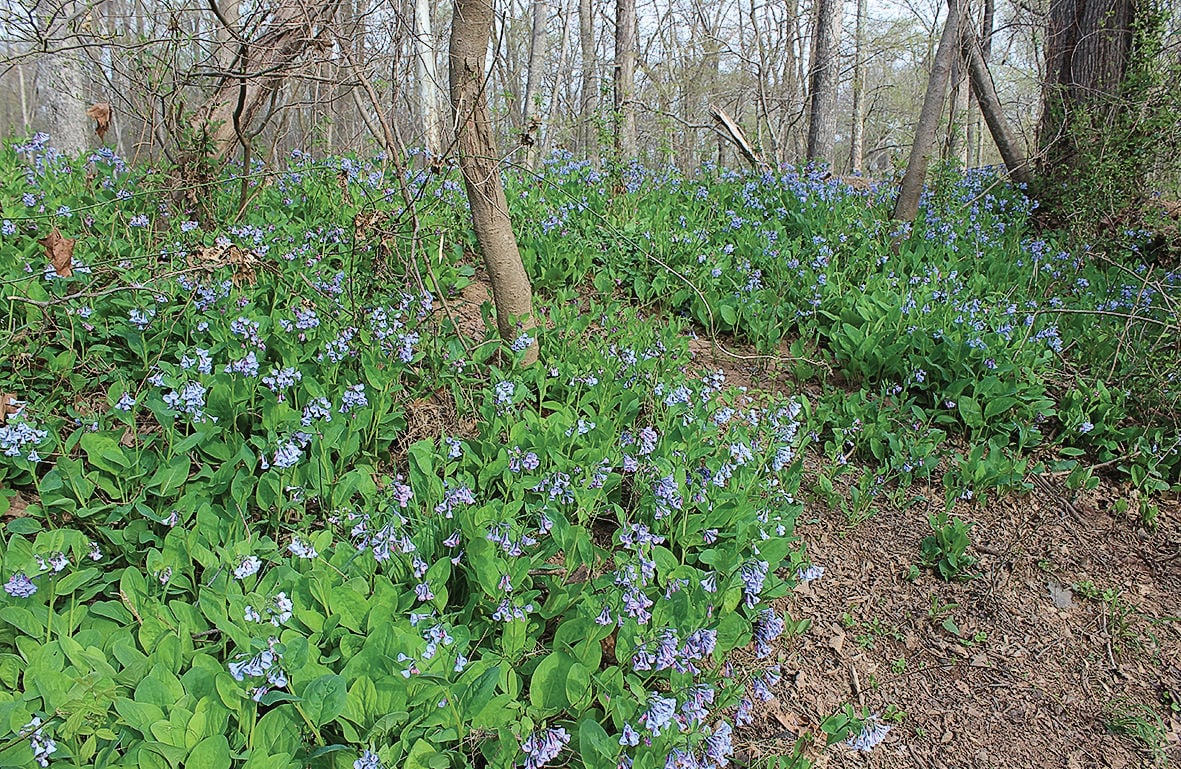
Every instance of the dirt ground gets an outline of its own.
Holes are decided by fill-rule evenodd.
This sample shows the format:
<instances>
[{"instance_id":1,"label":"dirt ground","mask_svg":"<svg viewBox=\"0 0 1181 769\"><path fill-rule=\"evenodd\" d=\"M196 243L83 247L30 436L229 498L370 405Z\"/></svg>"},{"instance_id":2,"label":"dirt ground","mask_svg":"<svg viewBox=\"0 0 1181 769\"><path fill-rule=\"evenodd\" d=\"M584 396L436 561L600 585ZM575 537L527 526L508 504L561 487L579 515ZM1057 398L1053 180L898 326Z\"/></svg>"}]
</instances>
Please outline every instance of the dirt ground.
<instances>
[{"instance_id":1,"label":"dirt ground","mask_svg":"<svg viewBox=\"0 0 1181 769\"><path fill-rule=\"evenodd\" d=\"M1067 491L1043 480L1033 492L961 506L957 514L973 523L979 578L948 584L924 569L912 580L906 577L929 530L927 516L944 505L939 490L904 510L880 508L867 520L850 527L842 512L825 509L822 501L810 501L796 528L813 563L824 568L823 576L798 588L782 605L794 620L810 620L806 633L784 640L780 654L784 672L777 701L763 710L754 728L743 735L748 757L782 753L798 733L849 704L883 716L892 729L884 741L867 754L836 744L819 756L816 766L944 769L1150 767L1181 761L1181 503L1165 501L1153 532L1115 511L1110 503L1129 492L1107 485L1072 501ZM1146 724L1156 730L1144 731L1156 748L1134 734Z\"/></svg>"},{"instance_id":2,"label":"dirt ground","mask_svg":"<svg viewBox=\"0 0 1181 769\"><path fill-rule=\"evenodd\" d=\"M923 568L913 580L907 574L919 562L920 542L929 533L928 516L943 509L943 489L913 490L906 510L879 505L868 519L851 526L840 510L830 510L820 499L808 498L796 531L814 565L824 567L824 576L798 587L780 606L794 621L809 620L805 633L783 639L778 655L784 672L773 701L756 709L754 725L735 734L740 766L790 753L800 735L817 732L820 721L850 705L880 716L892 728L883 742L866 754L840 743L810 754L819 769L1082 769L1181 766L1181 498L1161 500L1154 529L1141 526L1131 490L1109 483L1075 496L1054 479L1038 477L1031 492L960 503L955 514L971 523L978 578L949 584ZM702 330L689 349L704 370L724 370L728 384L757 389L802 389L785 374L786 346L775 361L731 340L712 344ZM475 282L447 304L462 332L478 342L485 331L477 308L491 296L486 279L479 270ZM1131 500L1130 515L1115 510L1119 499Z\"/></svg>"}]
</instances>

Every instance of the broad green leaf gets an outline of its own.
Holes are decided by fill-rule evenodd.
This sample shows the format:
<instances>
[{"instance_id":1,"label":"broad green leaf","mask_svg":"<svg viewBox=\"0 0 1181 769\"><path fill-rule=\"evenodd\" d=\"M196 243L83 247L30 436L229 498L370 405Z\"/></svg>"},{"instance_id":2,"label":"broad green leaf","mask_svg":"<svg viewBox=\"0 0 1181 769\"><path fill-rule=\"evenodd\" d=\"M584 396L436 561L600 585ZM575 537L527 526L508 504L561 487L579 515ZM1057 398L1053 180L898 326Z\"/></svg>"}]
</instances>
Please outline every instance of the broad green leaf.
<instances>
[{"instance_id":1,"label":"broad green leaf","mask_svg":"<svg viewBox=\"0 0 1181 769\"><path fill-rule=\"evenodd\" d=\"M303 701L302 709L310 721L318 727L323 725L334 719L343 712L347 696L347 692L344 678L338 675L328 674L315 679L308 684L301 693Z\"/></svg>"}]
</instances>

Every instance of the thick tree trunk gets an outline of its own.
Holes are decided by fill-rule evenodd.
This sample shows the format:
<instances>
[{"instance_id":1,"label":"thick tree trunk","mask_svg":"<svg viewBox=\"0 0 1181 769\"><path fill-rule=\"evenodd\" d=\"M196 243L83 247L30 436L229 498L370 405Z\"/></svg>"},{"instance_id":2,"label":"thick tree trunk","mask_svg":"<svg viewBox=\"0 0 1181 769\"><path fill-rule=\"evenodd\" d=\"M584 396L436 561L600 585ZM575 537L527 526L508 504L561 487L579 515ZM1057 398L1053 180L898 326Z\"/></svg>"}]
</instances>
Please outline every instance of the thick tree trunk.
<instances>
[{"instance_id":1,"label":"thick tree trunk","mask_svg":"<svg viewBox=\"0 0 1181 769\"><path fill-rule=\"evenodd\" d=\"M1116 96L1124 78L1133 38L1133 26L1136 18L1135 0L1052 0L1047 19L1046 67L1047 78L1043 96L1043 110L1039 131L1039 143L1041 152L1040 171L1049 174L1073 168L1080 149L1076 144L1081 138L1071 131L1079 112L1091 111L1090 124L1102 126L1119 106Z\"/></svg>"},{"instance_id":2,"label":"thick tree trunk","mask_svg":"<svg viewBox=\"0 0 1181 769\"><path fill-rule=\"evenodd\" d=\"M840 75L839 44L843 5L841 0L816 0L816 28L810 77L811 83L811 108L807 144L807 160L812 161L822 161L832 167L834 159L837 93Z\"/></svg>"},{"instance_id":3,"label":"thick tree trunk","mask_svg":"<svg viewBox=\"0 0 1181 769\"><path fill-rule=\"evenodd\" d=\"M968 61L973 91L985 120L1011 177L1021 183L1028 185L1032 182L1032 175L1025 155L1016 136L1005 120L992 78L989 72L980 47L973 36L966 41L964 53Z\"/></svg>"},{"instance_id":4,"label":"thick tree trunk","mask_svg":"<svg viewBox=\"0 0 1181 769\"><path fill-rule=\"evenodd\" d=\"M50 135L51 144L66 155L77 155L90 147L93 127L85 113L87 107L85 72L78 57L82 55L79 39L73 26L78 22L78 6L71 1L62 6L58 22L46 32L54 47L62 48L60 52L42 55L37 61L35 73L36 80L35 101L40 126Z\"/></svg>"},{"instance_id":5,"label":"thick tree trunk","mask_svg":"<svg viewBox=\"0 0 1181 769\"><path fill-rule=\"evenodd\" d=\"M634 75L636 55L636 0L616 0L615 32L614 117L615 126L614 137L617 160L626 161L636 156L636 128L634 104Z\"/></svg>"},{"instance_id":6,"label":"thick tree trunk","mask_svg":"<svg viewBox=\"0 0 1181 769\"><path fill-rule=\"evenodd\" d=\"M530 280L525 272L509 216L484 89L487 54L492 26L493 10L490 0L456 0L449 48L450 92L455 121L460 162L475 231L491 281L499 334L508 342L535 327ZM535 341L526 349L525 364L537 360L537 345Z\"/></svg>"},{"instance_id":7,"label":"thick tree trunk","mask_svg":"<svg viewBox=\"0 0 1181 769\"><path fill-rule=\"evenodd\" d=\"M259 112L305 53L320 42L343 0L328 0L322 3L305 5L291 0L285 0L276 10L267 30L255 40L239 43L228 74L221 77L212 94L192 119L193 126L207 131L212 142L214 158L224 157L239 141L239 134L247 135Z\"/></svg>"},{"instance_id":8,"label":"thick tree trunk","mask_svg":"<svg viewBox=\"0 0 1181 769\"><path fill-rule=\"evenodd\" d=\"M597 165L599 161L599 80L594 32L594 5L592 0L579 0L579 39L581 54L582 71L579 124L580 145L587 156Z\"/></svg>"},{"instance_id":9,"label":"thick tree trunk","mask_svg":"<svg viewBox=\"0 0 1181 769\"><path fill-rule=\"evenodd\" d=\"M850 152L850 169L852 174L859 174L863 171L864 157L864 140L866 73L865 60L865 33L864 26L867 14L867 0L858 0L855 27L855 38L852 107L851 147Z\"/></svg>"},{"instance_id":10,"label":"thick tree trunk","mask_svg":"<svg viewBox=\"0 0 1181 769\"><path fill-rule=\"evenodd\" d=\"M935 55L907 167L893 214L894 219L902 221L913 221L916 215L927 169L935 141L946 95L953 58L958 55L957 46L961 0L950 0L948 17Z\"/></svg>"},{"instance_id":11,"label":"thick tree trunk","mask_svg":"<svg viewBox=\"0 0 1181 769\"><path fill-rule=\"evenodd\" d=\"M442 127L439 111L439 84L437 68L435 41L432 22L432 3L428 0L415 0L415 50L419 89L419 106L421 114L424 143L432 158L442 155Z\"/></svg>"}]
</instances>

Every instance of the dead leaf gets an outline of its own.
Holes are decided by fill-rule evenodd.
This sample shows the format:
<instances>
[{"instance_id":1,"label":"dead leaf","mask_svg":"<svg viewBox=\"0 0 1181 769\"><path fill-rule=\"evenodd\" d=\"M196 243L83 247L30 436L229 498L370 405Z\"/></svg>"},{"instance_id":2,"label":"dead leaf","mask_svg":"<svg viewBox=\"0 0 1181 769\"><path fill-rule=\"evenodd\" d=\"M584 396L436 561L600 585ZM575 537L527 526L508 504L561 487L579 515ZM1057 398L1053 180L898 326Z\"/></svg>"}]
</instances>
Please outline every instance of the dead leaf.
<instances>
[{"instance_id":1,"label":"dead leaf","mask_svg":"<svg viewBox=\"0 0 1181 769\"><path fill-rule=\"evenodd\" d=\"M46 250L46 256L53 267L56 275L60 277L68 277L73 275L72 262L72 255L76 240L71 238L64 238L58 229L54 228L47 237L43 238L38 241Z\"/></svg>"},{"instance_id":2,"label":"dead leaf","mask_svg":"<svg viewBox=\"0 0 1181 769\"><path fill-rule=\"evenodd\" d=\"M215 245L201 248L191 254L189 260L190 264L211 270L215 268L228 266L234 269L232 279L236 287L243 284L254 285L257 277L258 256L252 252L244 250L235 245Z\"/></svg>"},{"instance_id":3,"label":"dead leaf","mask_svg":"<svg viewBox=\"0 0 1181 769\"><path fill-rule=\"evenodd\" d=\"M1072 599L1073 595L1071 589L1060 584L1053 580L1048 580L1047 585L1053 605L1059 609L1065 610L1072 608Z\"/></svg>"},{"instance_id":4,"label":"dead leaf","mask_svg":"<svg viewBox=\"0 0 1181 769\"><path fill-rule=\"evenodd\" d=\"M18 415L24 408L25 402L18 399L15 393L0 393L0 424L7 422L8 417Z\"/></svg>"},{"instance_id":5,"label":"dead leaf","mask_svg":"<svg viewBox=\"0 0 1181 769\"><path fill-rule=\"evenodd\" d=\"M101 141L105 141L105 135L109 129L111 117L111 107L109 102L98 102L87 108L86 115L96 121L95 132Z\"/></svg>"}]
</instances>

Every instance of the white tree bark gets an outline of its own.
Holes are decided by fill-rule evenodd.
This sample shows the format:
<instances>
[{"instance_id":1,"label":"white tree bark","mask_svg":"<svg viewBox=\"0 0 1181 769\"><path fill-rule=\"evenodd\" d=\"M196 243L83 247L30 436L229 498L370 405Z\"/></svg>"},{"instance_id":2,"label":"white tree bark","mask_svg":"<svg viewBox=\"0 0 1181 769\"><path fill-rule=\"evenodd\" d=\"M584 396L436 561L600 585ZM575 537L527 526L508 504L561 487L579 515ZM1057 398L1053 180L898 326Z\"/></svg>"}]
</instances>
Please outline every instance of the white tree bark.
<instances>
[{"instance_id":1,"label":"white tree bark","mask_svg":"<svg viewBox=\"0 0 1181 769\"><path fill-rule=\"evenodd\" d=\"M85 113L87 107L85 71L82 62L81 42L74 27L78 20L78 9L73 1L64 5L56 23L45 31L46 38L59 52L46 54L38 59L35 71L37 122L50 136L52 145L67 155L76 155L91 147L92 126Z\"/></svg>"},{"instance_id":2,"label":"white tree bark","mask_svg":"<svg viewBox=\"0 0 1181 769\"><path fill-rule=\"evenodd\" d=\"M442 152L442 128L439 109L440 91L437 68L437 54L432 24L432 9L430 0L415 0L415 46L419 87L419 107L421 111L424 142L432 157L438 157Z\"/></svg>"}]
</instances>

